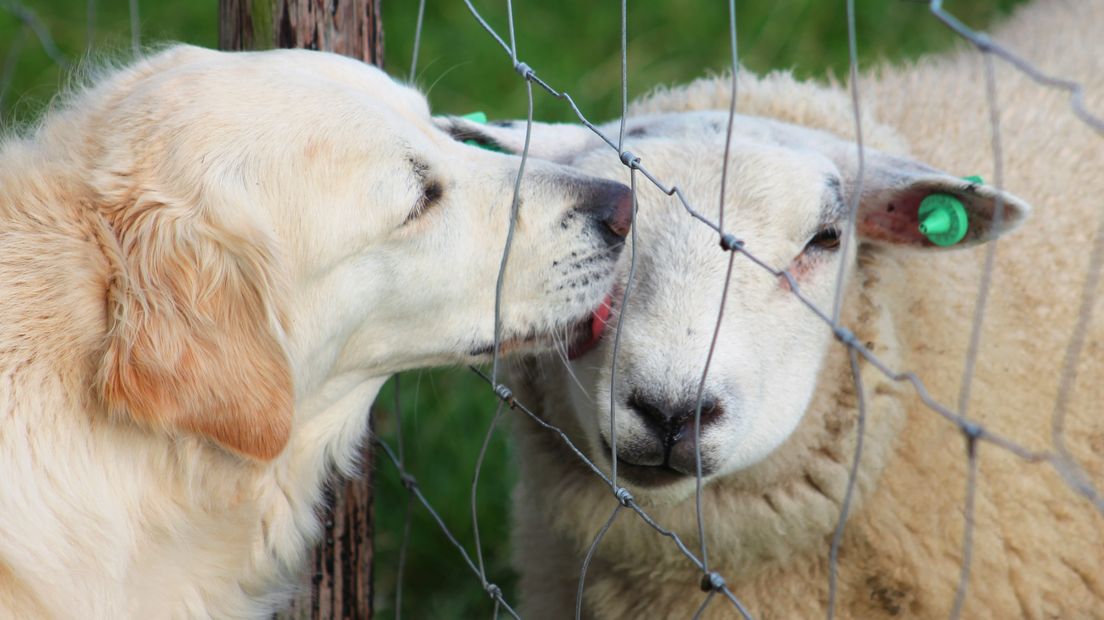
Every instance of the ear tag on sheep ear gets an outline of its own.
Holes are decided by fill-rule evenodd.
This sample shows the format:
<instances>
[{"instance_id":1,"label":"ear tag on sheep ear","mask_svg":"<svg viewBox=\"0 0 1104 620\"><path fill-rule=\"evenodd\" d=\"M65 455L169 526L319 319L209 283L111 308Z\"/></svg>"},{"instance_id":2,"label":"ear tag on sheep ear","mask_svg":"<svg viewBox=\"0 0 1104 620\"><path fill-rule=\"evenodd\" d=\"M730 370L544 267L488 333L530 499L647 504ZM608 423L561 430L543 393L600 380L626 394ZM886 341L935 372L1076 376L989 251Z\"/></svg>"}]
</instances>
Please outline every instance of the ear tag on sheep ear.
<instances>
[{"instance_id":1,"label":"ear tag on sheep ear","mask_svg":"<svg viewBox=\"0 0 1104 620\"><path fill-rule=\"evenodd\" d=\"M944 193L933 193L922 200L918 210L919 229L933 244L943 247L954 245L959 242L965 237L969 226L967 213L961 201L955 196ZM981 184L984 180L979 176L969 176L962 179L974 184Z\"/></svg>"},{"instance_id":2,"label":"ear tag on sheep ear","mask_svg":"<svg viewBox=\"0 0 1104 620\"><path fill-rule=\"evenodd\" d=\"M485 113L481 111L477 111L460 116L460 118L479 124L487 124L488 119ZM506 152L494 145L482 144L475 140L469 140L464 141L465 144L496 152Z\"/></svg>"},{"instance_id":3,"label":"ear tag on sheep ear","mask_svg":"<svg viewBox=\"0 0 1104 620\"><path fill-rule=\"evenodd\" d=\"M481 111L476 111L461 116L460 118L474 122L478 124L485 124L489 121L485 113Z\"/></svg>"}]
</instances>

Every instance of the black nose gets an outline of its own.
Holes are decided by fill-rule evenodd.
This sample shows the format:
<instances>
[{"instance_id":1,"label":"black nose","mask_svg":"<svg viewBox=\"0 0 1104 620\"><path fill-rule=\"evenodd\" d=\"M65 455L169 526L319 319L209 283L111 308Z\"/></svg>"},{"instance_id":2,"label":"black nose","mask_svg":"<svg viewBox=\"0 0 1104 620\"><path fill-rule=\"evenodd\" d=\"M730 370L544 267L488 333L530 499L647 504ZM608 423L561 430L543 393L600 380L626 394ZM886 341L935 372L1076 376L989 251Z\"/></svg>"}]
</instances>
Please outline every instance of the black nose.
<instances>
[{"instance_id":1,"label":"black nose","mask_svg":"<svg viewBox=\"0 0 1104 620\"><path fill-rule=\"evenodd\" d=\"M611 245L618 244L629 234L632 221L632 194L630 189L622 184L610 181L595 181L586 192L578 210L591 216L601 236Z\"/></svg>"},{"instance_id":2,"label":"black nose","mask_svg":"<svg viewBox=\"0 0 1104 620\"><path fill-rule=\"evenodd\" d=\"M647 427L663 444L668 452L679 443L684 442L693 443L695 413L697 405L697 400L686 400L678 402L672 402L666 399L653 397L635 390L628 401L628 406L639 415ZM703 431L710 425L716 422L723 414L723 409L717 401L707 393L702 399L701 414L701 427Z\"/></svg>"}]
</instances>

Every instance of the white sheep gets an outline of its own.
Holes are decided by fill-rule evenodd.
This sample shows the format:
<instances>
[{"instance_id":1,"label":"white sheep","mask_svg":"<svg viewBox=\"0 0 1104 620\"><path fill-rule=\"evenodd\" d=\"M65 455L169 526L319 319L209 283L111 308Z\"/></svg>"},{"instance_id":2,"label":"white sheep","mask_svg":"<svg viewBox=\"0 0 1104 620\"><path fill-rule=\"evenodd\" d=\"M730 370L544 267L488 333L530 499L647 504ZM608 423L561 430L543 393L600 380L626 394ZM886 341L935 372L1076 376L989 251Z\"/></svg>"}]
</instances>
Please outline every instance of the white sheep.
<instances>
[{"instance_id":1,"label":"white sheep","mask_svg":"<svg viewBox=\"0 0 1104 620\"><path fill-rule=\"evenodd\" d=\"M862 77L866 163L856 243L843 256L832 233L855 186L854 125L848 93L838 87L798 82L785 74L740 77L737 123L725 202L725 228L746 241L748 250L778 268L789 267L809 299L831 312L838 260L850 263L841 323L893 369L916 371L935 400L956 410L986 245L958 252L932 248L915 229L917 202L931 192L951 192L965 200L972 224L967 244L1003 233L1027 214L1027 205L1005 194L1004 226L992 228L993 191L921 167L910 158L959 174L995 179L983 60L971 49ZM791 295L786 283L737 255L716 354L705 387L702 436L703 504L709 562L756 618L822 618L828 602L829 547L844 495L856 437L857 401L846 348L832 341L831 330ZM1004 186L1037 206L1034 215L999 247L967 414L985 428L1036 450L1048 450L1063 368L1104 198L1104 139L1070 113L1065 93L1044 88L997 61ZM720 300L729 255L717 248L717 235L640 178L636 277L624 318L615 396L620 480L651 515L697 551L691 416ZM953 607L962 563L968 445L961 430L922 403L911 385L892 381L865 362L862 367L867 416L864 452L839 560L837 618L947 617ZM986 441L979 442L975 528L965 618L1104 618L1104 518L1047 463L1030 463ZM567 450L557 436L524 419L514 426L520 464L514 541L525 618L572 617L583 556L616 504L610 489ZM657 178L680 185L696 208L716 220L725 122L728 108L730 81L722 76L654 94L631 107L627 146ZM624 510L599 546L586 580L583 615L590 618L690 618L702 602L701 573L666 539ZM612 328L594 349L565 367L558 359L531 360L514 373L517 397L567 433L603 470L610 470L610 374L614 337ZM1088 109L1104 113L1104 1L1044 2L1021 9L994 35L1043 69L1082 82ZM1104 486L1104 320L1100 307L1084 339L1065 423L1065 442L1097 488ZM532 151L624 182L629 174L612 152L583 129L540 125ZM522 124L483 128L488 139L513 150L520 147ZM736 617L726 601L714 600L705 616ZM617 288L611 325L616 325L622 288Z\"/></svg>"}]
</instances>

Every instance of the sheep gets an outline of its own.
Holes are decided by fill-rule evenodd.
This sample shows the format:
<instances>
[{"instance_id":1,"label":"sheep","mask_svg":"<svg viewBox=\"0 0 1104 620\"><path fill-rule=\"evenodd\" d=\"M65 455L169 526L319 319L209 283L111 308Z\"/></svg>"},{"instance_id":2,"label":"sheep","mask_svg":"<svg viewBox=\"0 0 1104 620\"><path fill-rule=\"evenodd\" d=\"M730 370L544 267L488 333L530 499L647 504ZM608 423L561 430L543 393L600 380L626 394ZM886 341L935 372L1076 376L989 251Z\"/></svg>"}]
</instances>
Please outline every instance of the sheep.
<instances>
[{"instance_id":1,"label":"sheep","mask_svg":"<svg viewBox=\"0 0 1104 620\"><path fill-rule=\"evenodd\" d=\"M968 445L975 445L978 468L971 569L962 617L1104 618L1104 517L1047 462L1028 462L986 441L968 442L959 428L923 404L911 384L893 381L864 362L865 444L838 562L837 618L948 617L953 607L962 567ZM829 547L845 494L856 438L858 401L846 347L832 341L831 330L793 299L785 282L737 255L716 355L706 384L701 443L706 472L702 499L709 563L756 618L811 618L825 615L829 593ZM848 93L840 85L799 82L783 72L760 77L738 73L737 123L725 205L725 226L770 265L790 268L805 294L830 312L838 260L849 261L841 319L858 340L893 369L915 371L935 400L956 410L987 244L938 251L912 237L886 239L879 213L862 206L857 221L860 239L843 258L822 238L812 258L778 229L810 224L792 210L822 199L821 178L839 173L846 202L854 188L855 161L838 149L854 150L854 121ZM1063 360L1075 325L1104 193L1104 141L1070 112L1066 93L1040 86L995 60L1005 187L1037 206L1036 213L998 248L967 415L985 428L1039 452L1052 447L1052 417L1064 377ZM698 550L693 476L685 433L717 313L728 255L717 248L717 235L640 179L636 273L625 314L616 382L619 480L654 519ZM882 175L931 175L914 160L995 182L983 59L965 46L958 51L868 73L859 78L866 152L863 202L883 200L895 181ZM572 617L583 557L616 504L611 489L572 455L558 437L521 416L513 425L520 470L515 500L513 543L524 618ZM631 106L626 146L659 179L680 184L697 209L716 218L730 79L722 75L654 93ZM672 543L623 510L599 545L586 577L582 616L599 619L691 617L702 603L701 574ZM516 397L566 433L604 471L610 470L610 365L628 267L628 251L604 338L568 365L553 357L529 358L511 373ZM1047 1L1020 8L994 35L1042 69L1083 83L1087 109L1104 112L1104 3ZM1104 320L1099 309L1087 329L1068 405L1063 439L1088 480L1104 483L1104 420L1096 412L1104 397ZM576 126L539 126L531 153L625 182L629 173L607 148ZM991 186L960 188L943 176L927 185L971 200L977 243L1010 231L1029 211L1013 194L1000 194L1006 211L1003 228L990 221L997 193ZM491 142L518 151L523 123L482 129ZM779 385L786 391L768 412L742 409ZM726 601L714 600L704 617L735 617ZM649 433L663 435L660 455L649 442ZM761 149L745 156L748 142Z\"/></svg>"}]
</instances>

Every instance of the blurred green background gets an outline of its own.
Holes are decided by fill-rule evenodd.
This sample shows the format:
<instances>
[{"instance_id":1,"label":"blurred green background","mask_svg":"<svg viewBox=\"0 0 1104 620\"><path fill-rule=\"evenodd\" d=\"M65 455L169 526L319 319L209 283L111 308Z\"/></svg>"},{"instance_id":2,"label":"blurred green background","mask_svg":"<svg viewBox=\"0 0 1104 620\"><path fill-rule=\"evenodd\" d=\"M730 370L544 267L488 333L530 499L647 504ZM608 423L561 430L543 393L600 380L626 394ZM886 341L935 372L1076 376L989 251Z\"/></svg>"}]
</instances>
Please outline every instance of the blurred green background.
<instances>
[{"instance_id":1,"label":"blurred green background","mask_svg":"<svg viewBox=\"0 0 1104 620\"><path fill-rule=\"evenodd\" d=\"M401 394L407 461L426 494L461 541L473 551L470 496L475 462L497 403L480 380L464 368L410 373L403 377ZM620 109L620 3L615 0L513 1L519 57L554 87L570 91L586 115L594 121L613 119ZM428 0L415 82L428 92L434 111L455 113L484 110L493 118L525 118L526 90L503 51L474 20L461 0ZM628 11L629 91L633 98L660 84L678 83L730 67L727 3L672 0L631 0ZM737 2L740 62L758 72L785 67L806 78L847 75L847 32L844 1ZM404 580L403 615L408 618L454 618L489 617L493 604L427 513L414 504ZM0 89L5 91L0 108L0 127L32 123L69 75L47 56L35 36L12 14L13 0L0 0ZM130 55L130 16L127 0L94 0L91 13L87 0L26 0L17 6L32 10L74 66L90 48L93 57L126 58ZM953 45L954 37L928 13L926 3L900 0L856 0L860 63L896 62ZM501 429L491 441L479 488L478 513L489 577L514 601L514 578L509 568L508 529L509 495L513 480L509 446ZM389 461L377 460L376 605L378 617L392 617L399 549L407 503L406 493ZM140 32L143 43L174 40L212 47L217 44L217 0L159 1L139 1ZM409 78L418 0L383 0L386 67L393 75ZM972 27L981 28L1020 0L978 0L948 3L946 8ZM390 383L377 402L378 431L394 444L394 393ZM567 104L535 91L535 117L539 120L571 120ZM505 1L472 0L492 25L507 38Z\"/></svg>"}]
</instances>

